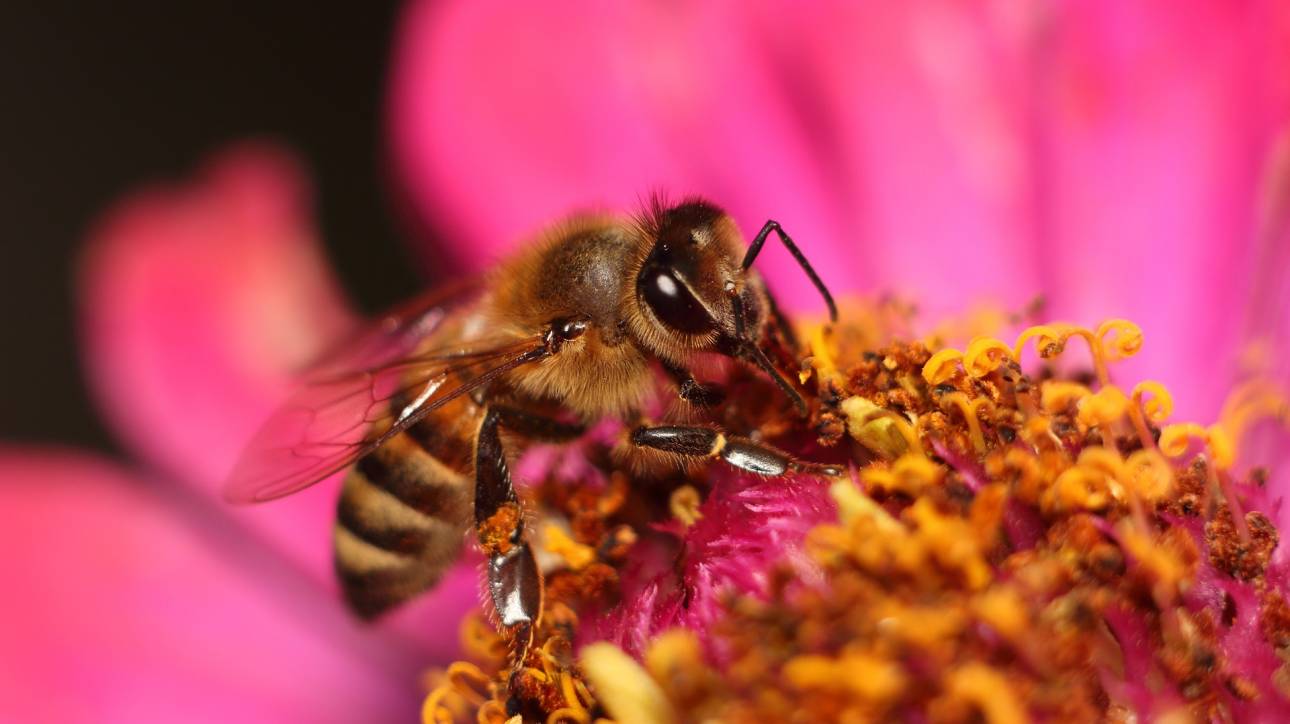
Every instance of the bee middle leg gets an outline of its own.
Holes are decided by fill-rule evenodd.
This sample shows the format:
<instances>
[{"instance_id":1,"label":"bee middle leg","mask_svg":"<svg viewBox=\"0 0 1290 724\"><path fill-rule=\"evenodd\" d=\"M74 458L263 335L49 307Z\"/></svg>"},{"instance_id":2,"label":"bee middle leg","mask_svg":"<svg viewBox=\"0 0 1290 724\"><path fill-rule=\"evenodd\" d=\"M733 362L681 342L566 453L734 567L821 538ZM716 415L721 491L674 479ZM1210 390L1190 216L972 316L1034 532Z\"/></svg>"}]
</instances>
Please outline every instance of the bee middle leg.
<instances>
[{"instance_id":1,"label":"bee middle leg","mask_svg":"<svg viewBox=\"0 0 1290 724\"><path fill-rule=\"evenodd\" d=\"M830 476L842 475L842 470L836 466L801 461L781 450L746 438L726 435L716 428L703 426L646 426L636 428L631 435L631 442L638 447L646 447L687 457L703 457L718 458L736 468L761 475L778 476L797 472Z\"/></svg>"},{"instance_id":2,"label":"bee middle leg","mask_svg":"<svg viewBox=\"0 0 1290 724\"><path fill-rule=\"evenodd\" d=\"M475 524L480 545L488 559L486 566L487 588L499 624L512 640L513 663L517 668L522 665L533 642L535 628L541 616L543 599L543 581L532 550L524 534L524 516L512 482L500 436L500 428L505 427L527 437L553 441L573 439L582 433L584 426L561 422L514 408L492 405L486 412L476 439L475 470Z\"/></svg>"}]
</instances>

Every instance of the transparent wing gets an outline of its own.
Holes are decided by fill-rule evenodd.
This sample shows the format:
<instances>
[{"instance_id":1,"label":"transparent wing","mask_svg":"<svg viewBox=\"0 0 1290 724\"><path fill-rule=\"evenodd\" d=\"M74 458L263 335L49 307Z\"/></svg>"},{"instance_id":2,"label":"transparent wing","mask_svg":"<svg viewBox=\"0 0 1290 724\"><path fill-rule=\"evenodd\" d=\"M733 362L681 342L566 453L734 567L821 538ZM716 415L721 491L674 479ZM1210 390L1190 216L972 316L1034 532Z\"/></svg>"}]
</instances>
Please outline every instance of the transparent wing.
<instances>
[{"instance_id":1,"label":"transparent wing","mask_svg":"<svg viewBox=\"0 0 1290 724\"><path fill-rule=\"evenodd\" d=\"M512 369L545 355L542 338L483 340L429 350L415 351L434 330L439 328L448 310L441 306L414 303L382 319L322 363L307 371L300 386L260 428L234 467L223 491L227 500L239 503L261 502L292 494L345 468L438 407L487 384Z\"/></svg>"},{"instance_id":2,"label":"transparent wing","mask_svg":"<svg viewBox=\"0 0 1290 724\"><path fill-rule=\"evenodd\" d=\"M321 356L318 362L302 371L301 381L306 382L381 367L408 356L427 338L440 327L449 314L475 301L483 290L480 278L468 278L455 283L437 287L391 310L369 323L356 334L346 339Z\"/></svg>"}]
</instances>

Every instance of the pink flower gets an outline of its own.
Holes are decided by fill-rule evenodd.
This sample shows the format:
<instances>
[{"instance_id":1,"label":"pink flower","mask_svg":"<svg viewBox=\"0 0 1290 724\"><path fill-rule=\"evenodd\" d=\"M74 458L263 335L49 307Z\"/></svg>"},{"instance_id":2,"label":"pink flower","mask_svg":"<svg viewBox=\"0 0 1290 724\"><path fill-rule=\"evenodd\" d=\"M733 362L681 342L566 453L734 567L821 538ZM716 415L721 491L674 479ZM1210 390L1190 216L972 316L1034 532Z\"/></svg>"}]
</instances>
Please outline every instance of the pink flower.
<instances>
[{"instance_id":1,"label":"pink flower","mask_svg":"<svg viewBox=\"0 0 1290 724\"><path fill-rule=\"evenodd\" d=\"M728 208L748 232L770 216L784 223L835 290L897 290L918 301L929 321L986 297L1016 309L1043 293L1047 316L1085 323L1126 316L1143 326L1146 350L1116 374L1159 379L1176 392L1178 419L1211 420L1257 340L1267 363L1289 352L1290 252L1290 14L1274 2L1045 5L965 2L683 5L572 3L536 11L498 2L422 2L408 5L396 38L389 118L394 168L411 220L440 230L446 243L420 246L426 257L478 270L546 220L586 205L630 206L651 188L705 195ZM433 593L376 630L351 624L335 601L328 557L335 481L271 506L235 510L217 503L217 488L241 443L282 394L290 372L352 327L352 316L317 250L302 174L278 151L255 146L228 152L191 184L139 193L115 209L92 232L80 282L86 364L104 413L148 473L61 450L0 452L7 605L0 631L0 711L22 719L355 720L413 711L418 668L450 655L460 614L473 602L474 572L467 566ZM790 309L810 312L817 303L805 281L775 248L758 265Z\"/></svg>"},{"instance_id":2,"label":"pink flower","mask_svg":"<svg viewBox=\"0 0 1290 724\"><path fill-rule=\"evenodd\" d=\"M442 660L456 651L454 629L429 625L437 617L458 619L473 601L474 572L464 569L385 626L370 629L353 622L336 597L329 552L336 480L270 508L238 509L220 500L219 485L245 440L283 394L293 371L351 328L355 321L323 261L312 224L308 185L293 159L270 147L251 145L226 151L191 183L146 189L118 204L91 232L81 278L82 317L88 372L113 427L146 468L135 469L71 451L0 448L0 514L5 544L6 615L0 618L0 649L6 651L0 677L0 718L22 721L346 721L402 718L417 707L417 679L427 661Z\"/></svg>"}]
</instances>

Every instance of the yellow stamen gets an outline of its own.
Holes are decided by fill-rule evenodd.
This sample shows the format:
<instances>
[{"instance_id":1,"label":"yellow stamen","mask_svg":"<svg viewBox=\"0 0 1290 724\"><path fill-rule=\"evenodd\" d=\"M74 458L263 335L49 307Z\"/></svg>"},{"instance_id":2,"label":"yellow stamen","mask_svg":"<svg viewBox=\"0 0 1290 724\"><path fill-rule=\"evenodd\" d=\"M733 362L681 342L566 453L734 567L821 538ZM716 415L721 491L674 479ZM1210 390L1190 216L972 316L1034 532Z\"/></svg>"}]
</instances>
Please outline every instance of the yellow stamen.
<instances>
[{"instance_id":1,"label":"yellow stamen","mask_svg":"<svg viewBox=\"0 0 1290 724\"><path fill-rule=\"evenodd\" d=\"M973 601L973 613L1005 638L1016 642L1024 635L1028 622L1027 607L1015 587L1005 584L999 584L987 589Z\"/></svg>"},{"instance_id":2,"label":"yellow stamen","mask_svg":"<svg viewBox=\"0 0 1290 724\"><path fill-rule=\"evenodd\" d=\"M852 437L873 451L890 459L895 459L907 451L924 454L919 438L907 418L894 411L879 407L863 397L855 396L841 402L841 409L847 416L848 430Z\"/></svg>"},{"instance_id":3,"label":"yellow stamen","mask_svg":"<svg viewBox=\"0 0 1290 724\"><path fill-rule=\"evenodd\" d=\"M1158 425L1168 418L1173 413L1173 401L1169 392L1161 383L1154 381L1143 381L1134 386L1132 393L1132 398L1135 406L1143 411L1147 420ZM1143 400L1147 394L1152 396L1148 399Z\"/></svg>"},{"instance_id":4,"label":"yellow stamen","mask_svg":"<svg viewBox=\"0 0 1290 724\"><path fill-rule=\"evenodd\" d=\"M1154 449L1156 444L1148 427L1147 419L1158 425L1172 413L1172 399L1166 389L1159 382L1145 381L1134 386L1132 394L1132 403L1128 409L1130 420L1141 444L1144 449ZM1149 393L1151 397L1144 402L1144 395Z\"/></svg>"},{"instance_id":5,"label":"yellow stamen","mask_svg":"<svg viewBox=\"0 0 1290 724\"><path fill-rule=\"evenodd\" d=\"M971 400L962 392L955 392L942 395L942 407L946 402L956 406L969 429L969 435L977 454L984 454L986 450L984 439L977 413L981 407L988 406L992 408L993 404L988 399L982 398Z\"/></svg>"},{"instance_id":6,"label":"yellow stamen","mask_svg":"<svg viewBox=\"0 0 1290 724\"><path fill-rule=\"evenodd\" d=\"M836 345L834 341L833 328L831 324L812 325L806 337L810 353L810 368L799 373L799 381L804 384L810 376L810 370L815 370L823 381L827 381L839 375L836 364L835 353Z\"/></svg>"},{"instance_id":7,"label":"yellow stamen","mask_svg":"<svg viewBox=\"0 0 1290 724\"><path fill-rule=\"evenodd\" d=\"M1187 452L1193 439L1203 440L1209 448L1213 461L1219 468L1227 469L1234 463L1235 451L1231 439L1223 429L1217 425L1206 428L1195 423L1182 423L1168 426L1162 429L1159 442L1159 447L1162 453L1171 458L1179 458Z\"/></svg>"},{"instance_id":8,"label":"yellow stamen","mask_svg":"<svg viewBox=\"0 0 1290 724\"><path fill-rule=\"evenodd\" d=\"M581 570L596 560L596 551L589 546L579 543L571 538L560 526L549 524L544 528L544 540L546 549L564 559L572 570Z\"/></svg>"},{"instance_id":9,"label":"yellow stamen","mask_svg":"<svg viewBox=\"0 0 1290 724\"><path fill-rule=\"evenodd\" d=\"M491 682L490 678L478 667L468 662L454 662L447 668L447 678L457 692L464 696L473 704L477 706L485 701L485 695Z\"/></svg>"},{"instance_id":10,"label":"yellow stamen","mask_svg":"<svg viewBox=\"0 0 1290 724\"><path fill-rule=\"evenodd\" d=\"M1074 335L1084 339L1088 346L1093 363L1096 376L1099 384L1104 386L1110 383L1106 360L1101 338L1094 332L1085 328L1076 326L1068 326L1065 331L1065 340Z\"/></svg>"},{"instance_id":11,"label":"yellow stamen","mask_svg":"<svg viewBox=\"0 0 1290 724\"><path fill-rule=\"evenodd\" d=\"M948 674L945 685L948 695L971 702L977 707L988 724L1024 724L1030 720L1016 693L1002 674L983 663L971 662Z\"/></svg>"},{"instance_id":12,"label":"yellow stamen","mask_svg":"<svg viewBox=\"0 0 1290 724\"><path fill-rule=\"evenodd\" d=\"M1128 457L1124 464L1125 483L1144 500L1154 503L1166 497L1172 490L1175 483L1175 478L1173 470L1157 449L1145 449L1135 451Z\"/></svg>"},{"instance_id":13,"label":"yellow stamen","mask_svg":"<svg viewBox=\"0 0 1290 724\"><path fill-rule=\"evenodd\" d=\"M564 707L551 712L546 719L546 724L588 724L590 721L590 714L584 709L580 708Z\"/></svg>"},{"instance_id":14,"label":"yellow stamen","mask_svg":"<svg viewBox=\"0 0 1290 724\"><path fill-rule=\"evenodd\" d=\"M1116 357L1107 357L1108 361L1127 358L1135 355L1141 350L1143 343L1143 335L1139 326L1127 320L1121 319L1110 319L1099 325L1095 333L1097 339L1103 355L1106 355L1107 339L1110 335L1115 335L1111 347L1116 353Z\"/></svg>"},{"instance_id":15,"label":"yellow stamen","mask_svg":"<svg viewBox=\"0 0 1290 724\"><path fill-rule=\"evenodd\" d=\"M1129 407L1129 400L1119 388L1113 385L1107 384L1097 392L1081 400L1078 405L1078 418L1083 424L1093 427L1109 428L1124 417Z\"/></svg>"},{"instance_id":16,"label":"yellow stamen","mask_svg":"<svg viewBox=\"0 0 1290 724\"><path fill-rule=\"evenodd\" d=\"M1050 513L1061 513L1080 510L1097 511L1104 510L1110 501L1105 475L1095 469L1083 467L1071 467L1061 472L1050 488L1044 492L1041 501L1043 508Z\"/></svg>"},{"instance_id":17,"label":"yellow stamen","mask_svg":"<svg viewBox=\"0 0 1290 724\"><path fill-rule=\"evenodd\" d=\"M692 485L682 485L673 491L669 498L669 509L673 517L681 523L687 529L692 526L703 517L700 508L702 500L698 492Z\"/></svg>"},{"instance_id":18,"label":"yellow stamen","mask_svg":"<svg viewBox=\"0 0 1290 724\"><path fill-rule=\"evenodd\" d=\"M962 363L966 372L974 378L981 378L993 372L1005 362L1014 361L1013 350L1001 341L993 338L985 337L978 337L969 344L962 358Z\"/></svg>"},{"instance_id":19,"label":"yellow stamen","mask_svg":"<svg viewBox=\"0 0 1290 724\"><path fill-rule=\"evenodd\" d=\"M1253 395L1224 411L1220 419L1220 424L1230 442L1234 443L1242 439L1249 428L1258 420L1270 418L1290 426L1290 401L1283 392L1274 388L1264 388L1261 394Z\"/></svg>"},{"instance_id":20,"label":"yellow stamen","mask_svg":"<svg viewBox=\"0 0 1290 724\"><path fill-rule=\"evenodd\" d=\"M934 386L949 381L958 370L958 366L963 357L959 350L951 348L946 348L938 351L925 363L922 369L922 376L927 383Z\"/></svg>"},{"instance_id":21,"label":"yellow stamen","mask_svg":"<svg viewBox=\"0 0 1290 724\"><path fill-rule=\"evenodd\" d=\"M876 465L863 470L859 476L869 489L877 488L889 491L895 491L915 496L932 486L939 484L944 474L944 469L924 456L907 454L898 459L890 469Z\"/></svg>"},{"instance_id":22,"label":"yellow stamen","mask_svg":"<svg viewBox=\"0 0 1290 724\"><path fill-rule=\"evenodd\" d=\"M881 530L886 533L904 533L904 527L884 509L863 493L856 480L837 480L829 486L829 494L837 505L841 522L848 525L858 518L868 518Z\"/></svg>"},{"instance_id":23,"label":"yellow stamen","mask_svg":"<svg viewBox=\"0 0 1290 724\"><path fill-rule=\"evenodd\" d=\"M1063 412L1073 404L1076 404L1093 394L1086 386L1073 382L1057 380L1049 380L1041 384L1041 406L1046 412L1053 413Z\"/></svg>"},{"instance_id":24,"label":"yellow stamen","mask_svg":"<svg viewBox=\"0 0 1290 724\"><path fill-rule=\"evenodd\" d=\"M599 700L614 718L622 724L667 724L676 720L675 712L660 687L636 661L612 644L604 642L589 644L582 650L581 665Z\"/></svg>"},{"instance_id":25,"label":"yellow stamen","mask_svg":"<svg viewBox=\"0 0 1290 724\"><path fill-rule=\"evenodd\" d=\"M1020 360L1026 343L1032 338L1036 340L1036 351L1041 358L1048 359L1060 354L1064 349L1066 337L1055 325L1037 325L1026 329L1019 336L1013 348L1013 359Z\"/></svg>"},{"instance_id":26,"label":"yellow stamen","mask_svg":"<svg viewBox=\"0 0 1290 724\"><path fill-rule=\"evenodd\" d=\"M698 667L702 662L702 649L694 632L678 628L667 630L654 639L645 654L645 663L647 669L656 680L664 680L672 677L679 671L690 670Z\"/></svg>"},{"instance_id":27,"label":"yellow stamen","mask_svg":"<svg viewBox=\"0 0 1290 724\"><path fill-rule=\"evenodd\" d=\"M469 658L486 663L499 664L506 659L506 644L497 634L496 630L480 615L476 613L465 618L459 635L463 650Z\"/></svg>"},{"instance_id":28,"label":"yellow stamen","mask_svg":"<svg viewBox=\"0 0 1290 724\"><path fill-rule=\"evenodd\" d=\"M844 653L840 658L809 654L796 656L785 664L783 674L790 685L802 690L850 691L861 699L870 702L886 702L898 696L907 685L907 678L901 667L895 662L883 657L857 651Z\"/></svg>"}]
</instances>

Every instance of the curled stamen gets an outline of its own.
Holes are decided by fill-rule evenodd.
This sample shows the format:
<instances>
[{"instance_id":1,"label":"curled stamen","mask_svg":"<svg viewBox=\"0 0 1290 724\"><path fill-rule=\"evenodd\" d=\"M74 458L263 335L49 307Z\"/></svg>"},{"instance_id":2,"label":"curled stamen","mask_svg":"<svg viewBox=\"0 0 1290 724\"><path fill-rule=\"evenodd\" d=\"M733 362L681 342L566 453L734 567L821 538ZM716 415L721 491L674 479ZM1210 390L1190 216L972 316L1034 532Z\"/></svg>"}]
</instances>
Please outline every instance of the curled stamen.
<instances>
[{"instance_id":1,"label":"curled stamen","mask_svg":"<svg viewBox=\"0 0 1290 724\"><path fill-rule=\"evenodd\" d=\"M1134 466L1131 470L1128 464L1114 448L1100 447L1088 447L1081 452L1077 460L1077 465L1089 471L1103 475L1113 483L1111 489L1116 498L1126 498L1134 521L1141 530L1150 530L1149 522L1142 504L1142 491L1145 486L1139 480L1144 463L1149 465L1151 461L1134 460Z\"/></svg>"},{"instance_id":2,"label":"curled stamen","mask_svg":"<svg viewBox=\"0 0 1290 724\"><path fill-rule=\"evenodd\" d=\"M1094 366L1095 374L1100 385L1105 386L1110 384L1109 374L1106 364L1106 358L1101 338L1092 331L1082 327L1072 326L1066 328L1065 334L1067 339L1072 336L1077 336L1085 340L1088 346Z\"/></svg>"},{"instance_id":3,"label":"curled stamen","mask_svg":"<svg viewBox=\"0 0 1290 724\"><path fill-rule=\"evenodd\" d=\"M1086 425L1106 428L1111 426L1124 417L1129 407L1129 400L1120 389L1113 385L1106 385L1097 392L1080 400L1078 406L1078 419Z\"/></svg>"},{"instance_id":4,"label":"curled stamen","mask_svg":"<svg viewBox=\"0 0 1290 724\"><path fill-rule=\"evenodd\" d=\"M1078 466L1065 469L1044 493L1041 499L1041 506L1050 513L1060 513L1079 510L1098 511L1105 509L1110 501L1110 494L1106 484L1106 477L1102 472L1092 468Z\"/></svg>"},{"instance_id":5,"label":"curled stamen","mask_svg":"<svg viewBox=\"0 0 1290 724\"><path fill-rule=\"evenodd\" d=\"M1127 484L1145 501L1155 503L1170 494L1175 483L1175 478L1173 470L1158 451L1153 449L1136 450L1125 460L1124 469Z\"/></svg>"},{"instance_id":6,"label":"curled stamen","mask_svg":"<svg viewBox=\"0 0 1290 724\"><path fill-rule=\"evenodd\" d=\"M1159 425L1173 413L1173 402L1172 397L1168 391L1161 383L1154 381L1143 381L1134 386L1132 393L1132 398L1134 406L1142 410L1149 421ZM1144 399L1149 393L1151 398Z\"/></svg>"},{"instance_id":7,"label":"curled stamen","mask_svg":"<svg viewBox=\"0 0 1290 724\"><path fill-rule=\"evenodd\" d=\"M1245 399L1225 410L1219 423L1231 443L1235 444L1243 438L1247 430L1259 419L1275 419L1283 424L1290 425L1290 401L1281 391L1274 388L1263 388L1260 394L1248 394Z\"/></svg>"},{"instance_id":8,"label":"curled stamen","mask_svg":"<svg viewBox=\"0 0 1290 724\"><path fill-rule=\"evenodd\" d=\"M1214 464L1223 469L1229 468L1234 462L1235 451L1230 438L1222 428L1216 425L1207 428L1195 423L1181 423L1164 427L1160 434L1159 447L1162 453L1171 458L1183 457L1190 448L1192 440L1201 440L1206 444L1210 451Z\"/></svg>"},{"instance_id":9,"label":"curled stamen","mask_svg":"<svg viewBox=\"0 0 1290 724\"><path fill-rule=\"evenodd\" d=\"M1013 359L1020 360L1026 343L1032 338L1036 340L1036 351L1042 359L1049 359L1063 352L1067 336L1055 326L1049 325L1037 325L1026 329L1019 336L1013 348Z\"/></svg>"},{"instance_id":10,"label":"curled stamen","mask_svg":"<svg viewBox=\"0 0 1290 724\"><path fill-rule=\"evenodd\" d=\"M1102 354L1106 355L1107 337L1114 335L1114 343L1110 348L1116 352L1116 356L1108 359L1109 361L1126 358L1136 355L1141 349L1143 344L1143 335L1139 326L1127 320L1121 319L1110 319L1099 325L1095 333Z\"/></svg>"},{"instance_id":11,"label":"curled stamen","mask_svg":"<svg viewBox=\"0 0 1290 724\"><path fill-rule=\"evenodd\" d=\"M446 674L448 680L458 692L477 705L483 702L491 680L479 667L468 662L455 662L448 667Z\"/></svg>"},{"instance_id":12,"label":"curled stamen","mask_svg":"<svg viewBox=\"0 0 1290 724\"><path fill-rule=\"evenodd\" d=\"M1023 499L1034 500L1037 496L1042 478L1042 474L1038 461L1033 454L1017 447L1008 448L1003 460L1003 469L1017 475L1012 487Z\"/></svg>"},{"instance_id":13,"label":"curled stamen","mask_svg":"<svg viewBox=\"0 0 1290 724\"><path fill-rule=\"evenodd\" d=\"M464 714L466 710L466 702L458 700L455 707L449 704L449 697L459 696L451 683L445 682L430 692L423 703L421 713L422 724L451 724L458 719L458 714Z\"/></svg>"},{"instance_id":14,"label":"curled stamen","mask_svg":"<svg viewBox=\"0 0 1290 724\"><path fill-rule=\"evenodd\" d=\"M969 428L969 435L977 454L985 454L986 447L978 416L978 410L984 406L993 407L993 403L983 397L971 401L963 392L953 392L942 396L942 406L947 403L956 406Z\"/></svg>"},{"instance_id":15,"label":"curled stamen","mask_svg":"<svg viewBox=\"0 0 1290 724\"><path fill-rule=\"evenodd\" d=\"M505 643L483 617L477 614L467 617L462 626L460 636L463 649L469 658L486 662L503 662L507 653Z\"/></svg>"},{"instance_id":16,"label":"curled stamen","mask_svg":"<svg viewBox=\"0 0 1290 724\"><path fill-rule=\"evenodd\" d=\"M1044 382L1041 387L1040 402L1043 409L1049 413L1059 413L1065 411L1070 406L1079 402L1093 394L1086 386L1073 382L1058 380L1050 380Z\"/></svg>"},{"instance_id":17,"label":"curled stamen","mask_svg":"<svg viewBox=\"0 0 1290 724\"><path fill-rule=\"evenodd\" d=\"M952 378L957 371L959 362L964 358L959 349L947 348L938 351L925 363L922 369L922 376L927 383L934 386L945 382Z\"/></svg>"},{"instance_id":18,"label":"curled stamen","mask_svg":"<svg viewBox=\"0 0 1290 724\"><path fill-rule=\"evenodd\" d=\"M984 377L997 369L1006 362L1015 360L1012 349L999 340L987 337L978 337L970 342L965 352L962 356L962 363L966 372L974 378Z\"/></svg>"},{"instance_id":19,"label":"curled stamen","mask_svg":"<svg viewBox=\"0 0 1290 724\"><path fill-rule=\"evenodd\" d=\"M1148 420L1158 425L1172 414L1172 398L1160 382L1144 381L1134 386L1132 393L1132 403L1128 408L1129 417L1143 449L1155 449L1155 441L1147 424ZM1144 396L1149 393L1151 397L1144 400Z\"/></svg>"}]
</instances>

